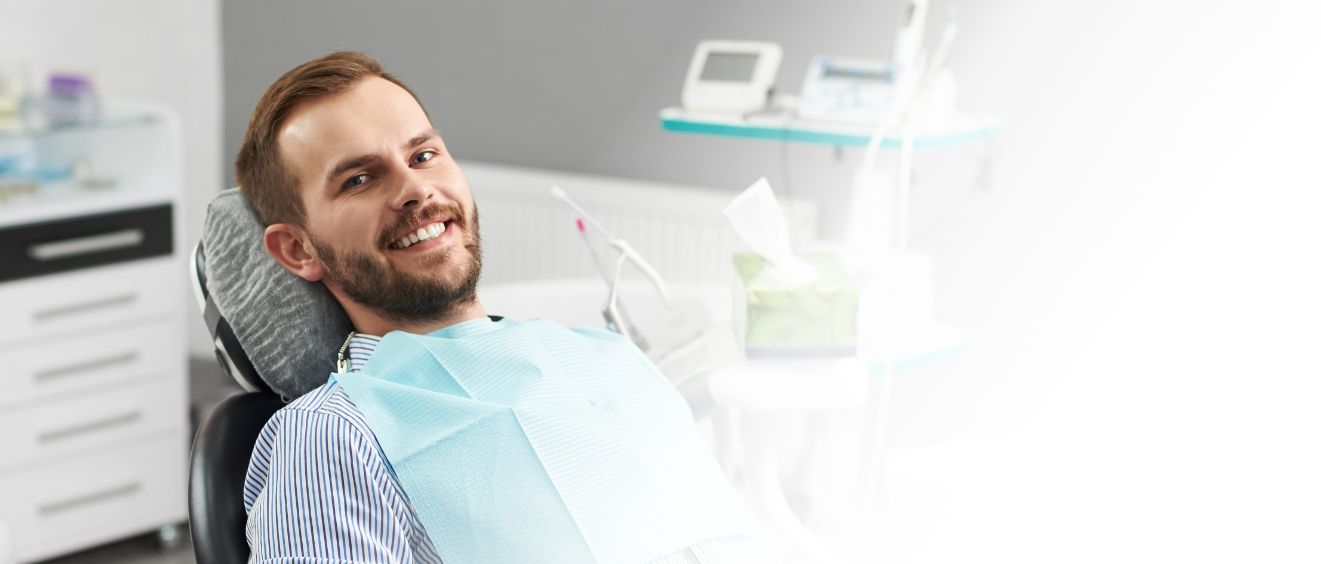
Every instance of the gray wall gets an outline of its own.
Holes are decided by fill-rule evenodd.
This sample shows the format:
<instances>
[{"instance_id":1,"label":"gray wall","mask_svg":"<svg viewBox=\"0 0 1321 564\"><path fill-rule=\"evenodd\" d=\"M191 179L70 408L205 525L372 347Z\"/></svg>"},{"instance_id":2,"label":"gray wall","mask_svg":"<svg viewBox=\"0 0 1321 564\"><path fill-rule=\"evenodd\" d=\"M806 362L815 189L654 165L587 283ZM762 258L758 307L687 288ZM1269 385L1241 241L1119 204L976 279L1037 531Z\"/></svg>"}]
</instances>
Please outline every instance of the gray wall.
<instances>
[{"instance_id":1,"label":"gray wall","mask_svg":"<svg viewBox=\"0 0 1321 564\"><path fill-rule=\"evenodd\" d=\"M777 40L786 49L779 84L782 91L797 93L811 56L818 53L878 57L886 56L901 6L897 0L772 3L753 1L590 2L579 0L548 2L442 2L414 0L384 3L234 0L223 3L226 129L225 143L231 163L254 103L271 80L298 63L339 48L369 52L414 89L428 107L448 144L459 157L502 163L738 189L767 174L778 187L781 156L793 151L793 177L827 185L812 168L832 175L852 168L837 165L828 147L782 147L778 144L665 133L659 127L657 111L678 104L684 73L698 40L713 38Z\"/></svg>"}]
</instances>

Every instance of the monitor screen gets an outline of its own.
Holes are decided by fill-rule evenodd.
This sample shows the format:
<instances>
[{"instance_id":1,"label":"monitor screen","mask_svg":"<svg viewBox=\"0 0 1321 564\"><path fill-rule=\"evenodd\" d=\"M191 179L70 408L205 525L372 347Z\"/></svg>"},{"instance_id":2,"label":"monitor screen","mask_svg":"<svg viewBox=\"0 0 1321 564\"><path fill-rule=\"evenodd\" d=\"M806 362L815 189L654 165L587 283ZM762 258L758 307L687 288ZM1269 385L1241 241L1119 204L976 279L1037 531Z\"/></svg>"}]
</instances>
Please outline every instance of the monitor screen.
<instances>
[{"instance_id":1,"label":"monitor screen","mask_svg":"<svg viewBox=\"0 0 1321 564\"><path fill-rule=\"evenodd\" d=\"M710 52L707 57L700 76L701 81L710 81L749 82L753 78L759 56L757 53L732 53Z\"/></svg>"}]
</instances>

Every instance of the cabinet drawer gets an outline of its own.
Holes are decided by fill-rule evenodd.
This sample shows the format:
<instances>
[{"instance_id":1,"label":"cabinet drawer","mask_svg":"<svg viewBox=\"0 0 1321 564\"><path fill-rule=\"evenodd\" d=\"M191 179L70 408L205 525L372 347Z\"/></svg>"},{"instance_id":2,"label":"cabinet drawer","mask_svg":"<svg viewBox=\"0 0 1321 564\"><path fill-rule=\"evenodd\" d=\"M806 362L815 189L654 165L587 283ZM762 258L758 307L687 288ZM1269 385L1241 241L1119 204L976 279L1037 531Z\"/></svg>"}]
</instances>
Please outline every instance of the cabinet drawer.
<instances>
[{"instance_id":1,"label":"cabinet drawer","mask_svg":"<svg viewBox=\"0 0 1321 564\"><path fill-rule=\"evenodd\" d=\"M120 385L149 378L170 377L178 378L186 372L185 358L178 324L166 321L134 326L115 331L95 331L67 337L50 337L28 346L15 347L3 352L5 368L0 374L0 412L46 400L57 400L91 392L108 390Z\"/></svg>"},{"instance_id":2,"label":"cabinet drawer","mask_svg":"<svg viewBox=\"0 0 1321 564\"><path fill-rule=\"evenodd\" d=\"M184 389L184 375L179 374L144 384L128 386L109 392L87 395L59 402L44 403L0 413L0 472L22 468L57 457L61 458L109 446L118 446L171 429L186 429L186 399Z\"/></svg>"},{"instance_id":3,"label":"cabinet drawer","mask_svg":"<svg viewBox=\"0 0 1321 564\"><path fill-rule=\"evenodd\" d=\"M95 329L118 330L117 324L127 320L180 311L183 305L180 292L185 283L182 266L172 258L159 258L134 263L91 269L72 273L0 284L0 349L16 341L35 343L39 338Z\"/></svg>"},{"instance_id":4,"label":"cabinet drawer","mask_svg":"<svg viewBox=\"0 0 1321 564\"><path fill-rule=\"evenodd\" d=\"M184 521L186 513L186 438L183 429L116 448L13 472L0 471L0 519L8 523L17 562L27 562L50 557L152 529L164 524Z\"/></svg>"},{"instance_id":5,"label":"cabinet drawer","mask_svg":"<svg viewBox=\"0 0 1321 564\"><path fill-rule=\"evenodd\" d=\"M172 205L162 205L67 218L0 229L0 281L16 280L171 254L173 246L172 222Z\"/></svg>"}]
</instances>

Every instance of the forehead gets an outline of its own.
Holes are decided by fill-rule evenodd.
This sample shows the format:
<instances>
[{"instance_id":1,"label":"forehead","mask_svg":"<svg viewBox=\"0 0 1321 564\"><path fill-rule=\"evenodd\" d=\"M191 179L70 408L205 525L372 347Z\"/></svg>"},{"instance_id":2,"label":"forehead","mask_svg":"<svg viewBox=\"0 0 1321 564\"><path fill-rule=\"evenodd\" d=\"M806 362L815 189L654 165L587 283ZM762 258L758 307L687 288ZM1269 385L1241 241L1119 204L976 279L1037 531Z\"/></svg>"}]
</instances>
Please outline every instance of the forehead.
<instances>
[{"instance_id":1,"label":"forehead","mask_svg":"<svg viewBox=\"0 0 1321 564\"><path fill-rule=\"evenodd\" d=\"M343 92L309 101L299 105L286 119L277 137L278 146L285 165L302 186L320 182L336 163L344 159L369 154L378 154L397 149L400 144L430 127L430 121L416 100L401 87L378 77L368 77Z\"/></svg>"}]
</instances>

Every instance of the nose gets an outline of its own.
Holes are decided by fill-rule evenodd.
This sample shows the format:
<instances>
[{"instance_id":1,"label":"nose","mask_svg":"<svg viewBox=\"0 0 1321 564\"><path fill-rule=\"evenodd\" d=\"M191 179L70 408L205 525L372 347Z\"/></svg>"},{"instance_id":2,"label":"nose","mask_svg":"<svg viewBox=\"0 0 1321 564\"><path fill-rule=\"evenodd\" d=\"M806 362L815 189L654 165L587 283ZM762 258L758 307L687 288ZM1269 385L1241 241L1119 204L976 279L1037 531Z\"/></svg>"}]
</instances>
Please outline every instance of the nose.
<instances>
[{"instance_id":1,"label":"nose","mask_svg":"<svg viewBox=\"0 0 1321 564\"><path fill-rule=\"evenodd\" d=\"M410 168L402 176L402 181L392 203L392 207L397 211L406 211L418 209L425 206L434 196L434 188Z\"/></svg>"}]
</instances>

